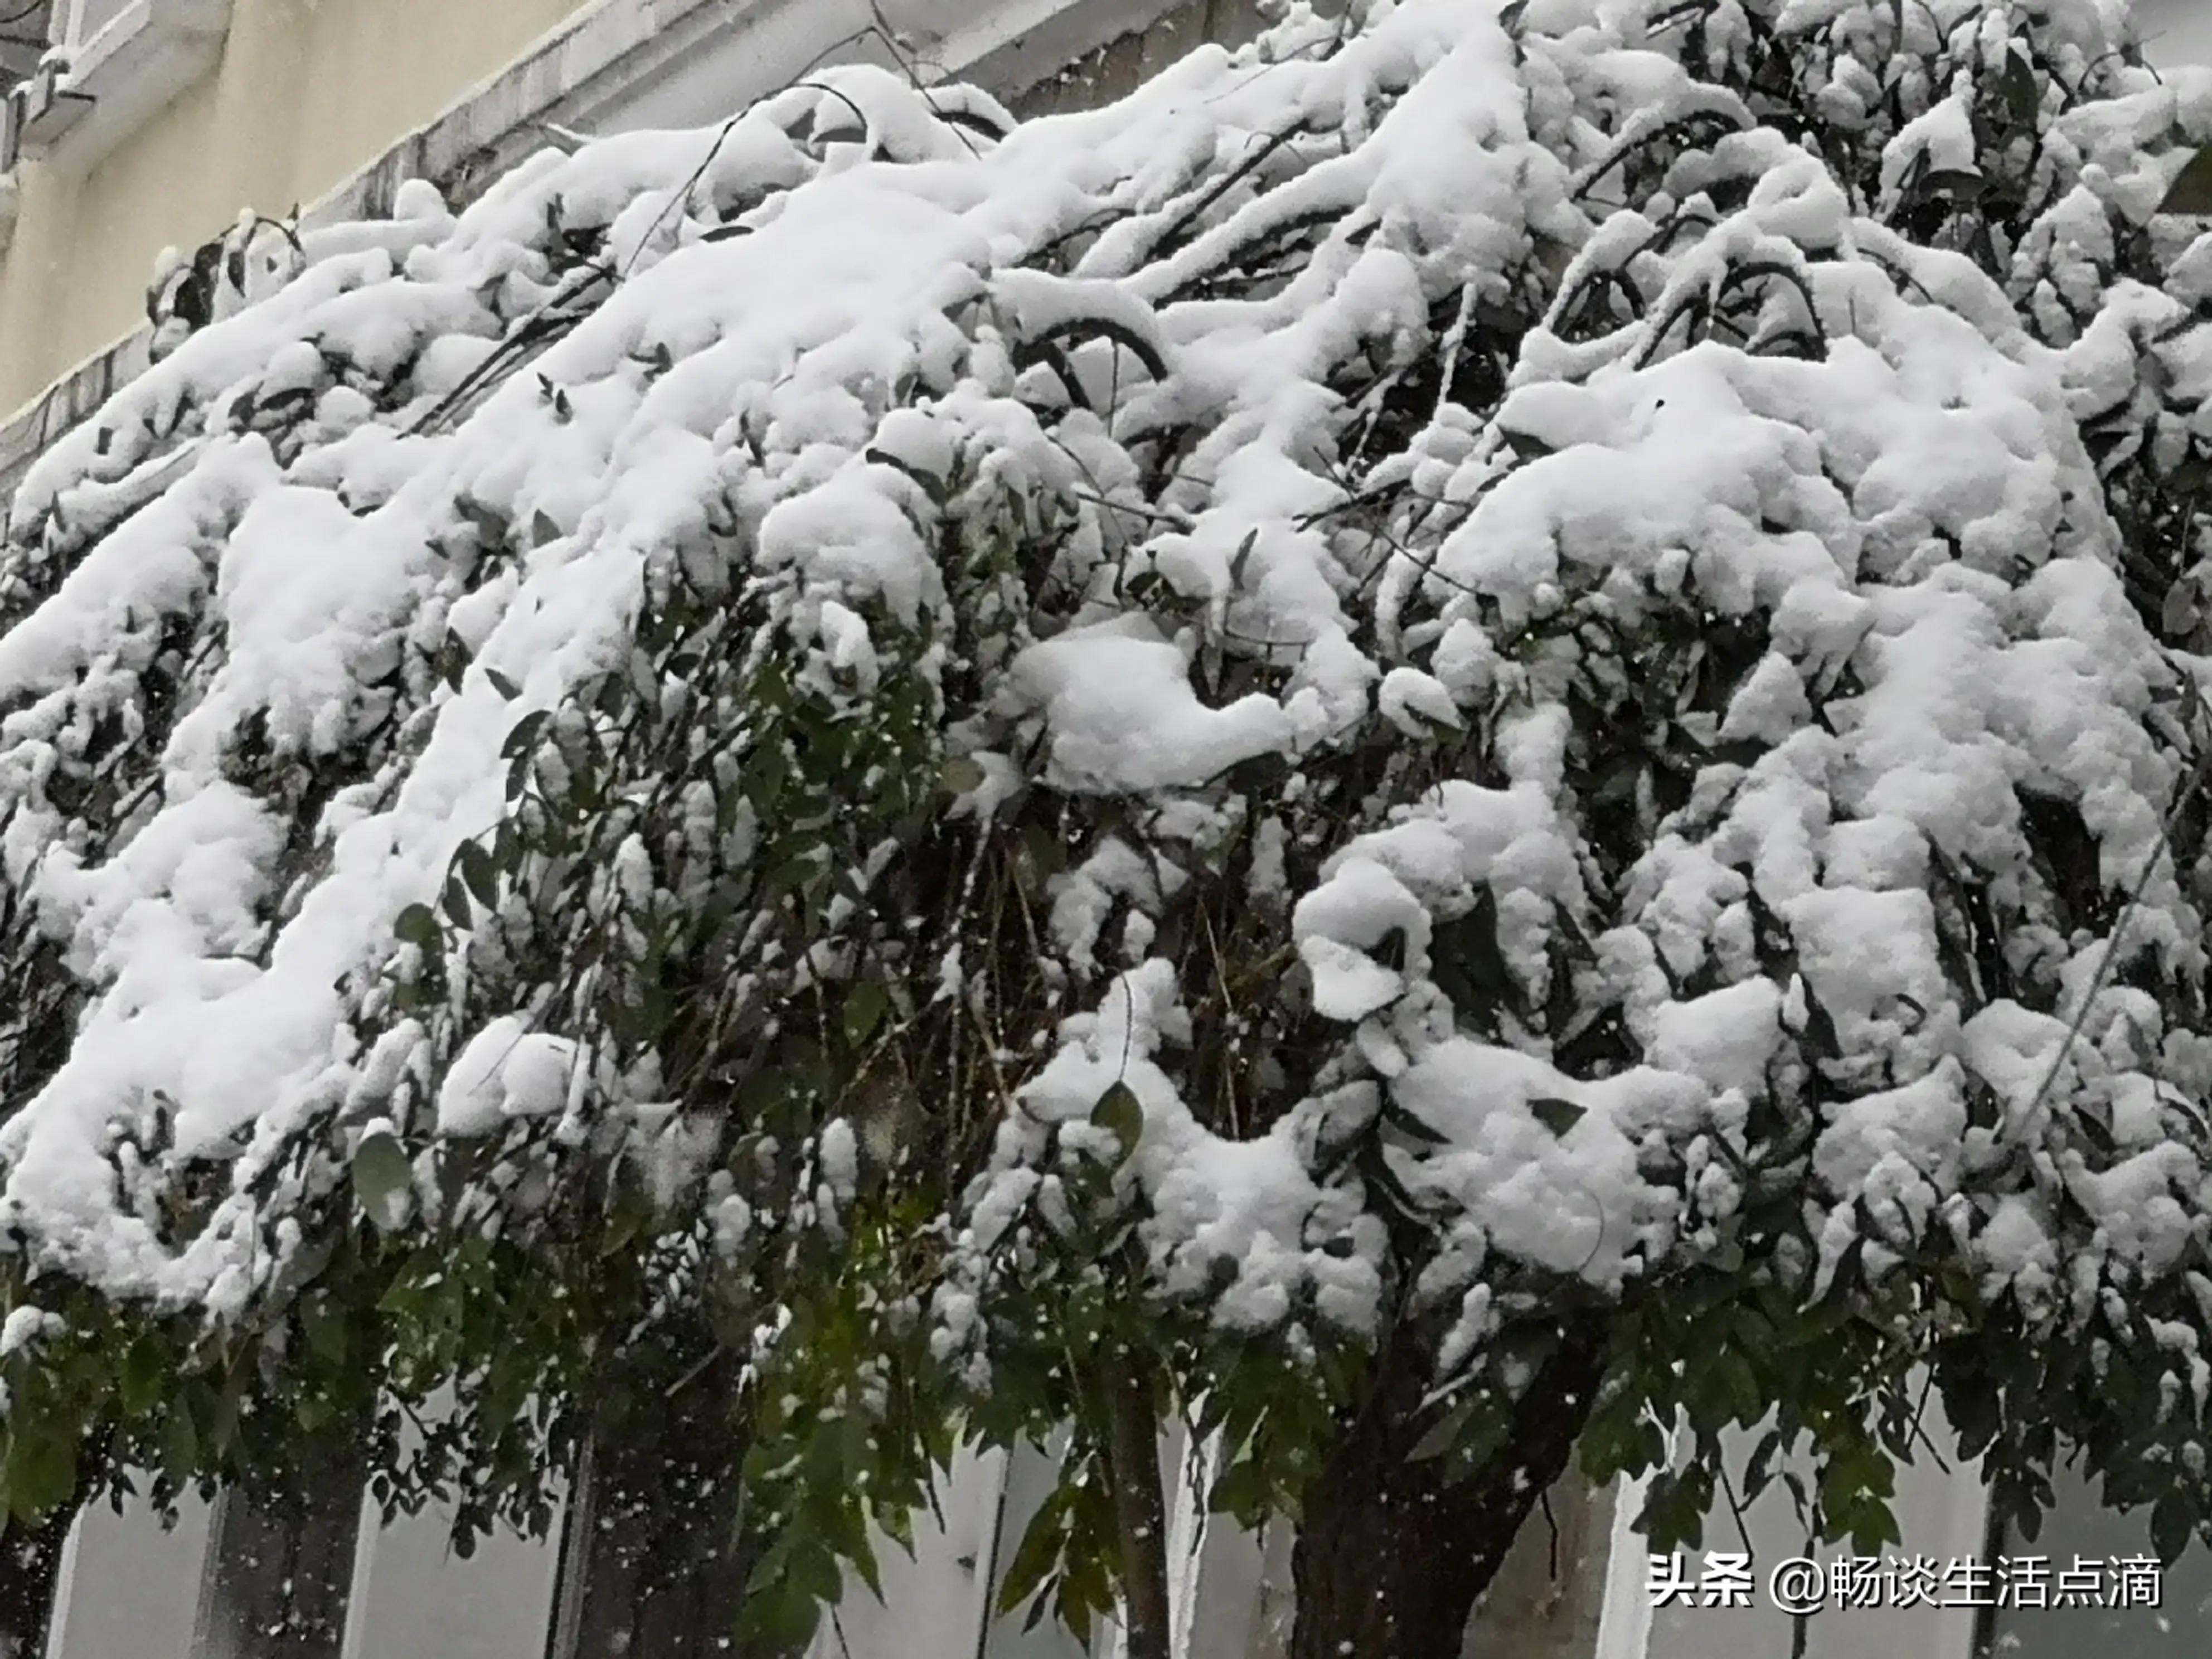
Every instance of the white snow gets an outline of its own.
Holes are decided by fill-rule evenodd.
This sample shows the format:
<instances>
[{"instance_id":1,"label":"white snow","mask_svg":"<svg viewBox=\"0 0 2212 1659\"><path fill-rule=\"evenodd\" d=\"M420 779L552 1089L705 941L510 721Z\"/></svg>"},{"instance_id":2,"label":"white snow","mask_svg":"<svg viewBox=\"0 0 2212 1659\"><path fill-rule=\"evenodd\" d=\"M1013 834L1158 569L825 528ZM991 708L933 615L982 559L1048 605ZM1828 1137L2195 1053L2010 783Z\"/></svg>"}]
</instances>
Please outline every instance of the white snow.
<instances>
[{"instance_id":1,"label":"white snow","mask_svg":"<svg viewBox=\"0 0 2212 1659\"><path fill-rule=\"evenodd\" d=\"M1863 216L1818 160L1771 130L1736 132L1681 160L1667 203L1612 204L1624 140L1731 104L1670 59L1639 4L1546 0L1509 40L1495 0L1402 0L1350 35L1297 7L1259 49L1199 52L1115 107L981 137L888 73L842 70L761 103L721 132L635 134L525 163L458 217L416 188L395 222L317 240L287 279L185 340L43 458L11 502L0 564L0 878L23 908L0 951L58 950L73 1037L56 1069L0 1073L2 1208L34 1263L116 1294L232 1311L279 1270L262 1173L383 1113L411 1137L623 1132L676 1194L702 1158L656 1054L624 1057L563 1021L592 988L516 981L526 921L605 952L584 975L616 974L787 828L738 802L756 717L699 688L751 651L874 733L909 708L982 781L939 803L987 835L1018 813L1086 826L1031 916L1054 1003L994 1059L1011 1098L939 1310L951 1350L988 1340L988 1275L1105 1139L1088 1118L1118 1084L1144 1114L1115 1201L1139 1200L1155 1287L1248 1334L1316 1317L1370 1331L1392 1271L1384 1206L1339 1153L1375 1135L1397 1183L1444 1218L1424 1294L1455 1297L1465 1353L1504 1315L1483 1278L1498 1261L1612 1290L1718 1237L1757 1100L1814 1117L1807 1217L1832 1268L1868 1213L1895 1244L1958 1215L1974 1267L2037 1297L2071 1271L2168 1272L2200 1210L2198 1151L2166 1127L2167 1078L2206 1072L2200 1033L2139 984L2191 982L2207 966L2192 875L2157 860L2189 764L2171 712L2212 673L2157 647L2122 585L2120 536L2079 426L2146 381L2212 391L2212 348L2177 326L2212 278L2177 246L2171 295L2099 277L2112 213L2156 199L2176 129L2212 137L2212 83L2115 65L2054 132L2055 204L2018 252L2021 292ZM682 708L684 789L600 801L584 880L532 852L472 895L470 859L582 786L616 728L575 695L609 671ZM1212 986L1195 940L1219 881L1279 954L1256 996L1299 1041L1238 1061L1265 1121L1223 1120L1186 1062ZM113 1130L162 1110L183 1152L237 1152L215 1216L180 1239L118 1194ZM2029 796L2078 815L2107 899L2149 872L2122 933L2048 889ZM2064 1171L2069 1200L1994 1186L2008 1140L2047 1152L2082 1109L2111 1115L2118 1149ZM1886 182L1969 162L1963 90L1934 89L1884 157ZM639 630L687 594L721 654L665 682ZM970 939L923 933L924 1003L963 1018L982 975ZM2010 991L1960 968L1959 879L1989 902ZM829 1118L811 1152L824 1217L857 1190L855 1130ZM1751 272L1765 283L1742 340L1692 337L1692 313ZM1498 351L1507 388L1491 407L1462 408L1429 368ZM2051 23L2086 68L2111 21L2094 4L2053 2ZM1594 325L1560 297L1604 271L1645 301ZM1868 27L1867 0L1793 0L1776 27ZM562 269L559 231L611 227L599 270ZM713 1200L729 1249L771 1231L728 1193ZM868 123L866 144L807 137L816 110ZM1573 1042L1617 1013L1623 1052L1579 1062ZM1235 293L1213 280L1246 253L1282 269ZM842 937L805 956L814 980L854 971ZM864 888L897 855L890 841L835 873ZM2083 284L2106 314L2076 329L2060 303ZM839 776L859 816L881 773ZM2006 1115L1969 1129L1978 1088Z\"/></svg>"}]
</instances>

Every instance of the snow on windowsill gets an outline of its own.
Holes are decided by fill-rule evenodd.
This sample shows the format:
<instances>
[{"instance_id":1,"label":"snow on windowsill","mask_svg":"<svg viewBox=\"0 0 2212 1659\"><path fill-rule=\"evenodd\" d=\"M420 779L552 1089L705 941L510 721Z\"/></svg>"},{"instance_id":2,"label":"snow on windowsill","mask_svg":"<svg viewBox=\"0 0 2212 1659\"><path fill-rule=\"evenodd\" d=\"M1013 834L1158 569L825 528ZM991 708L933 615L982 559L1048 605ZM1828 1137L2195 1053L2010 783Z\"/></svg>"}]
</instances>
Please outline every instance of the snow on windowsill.
<instances>
[{"instance_id":1,"label":"snow on windowsill","mask_svg":"<svg viewBox=\"0 0 2212 1659\"><path fill-rule=\"evenodd\" d=\"M70 65L63 88L94 100L84 114L59 131L42 135L35 130L25 133L25 152L76 171L88 167L216 64L230 21L233 0L134 0L88 39L62 48Z\"/></svg>"}]
</instances>

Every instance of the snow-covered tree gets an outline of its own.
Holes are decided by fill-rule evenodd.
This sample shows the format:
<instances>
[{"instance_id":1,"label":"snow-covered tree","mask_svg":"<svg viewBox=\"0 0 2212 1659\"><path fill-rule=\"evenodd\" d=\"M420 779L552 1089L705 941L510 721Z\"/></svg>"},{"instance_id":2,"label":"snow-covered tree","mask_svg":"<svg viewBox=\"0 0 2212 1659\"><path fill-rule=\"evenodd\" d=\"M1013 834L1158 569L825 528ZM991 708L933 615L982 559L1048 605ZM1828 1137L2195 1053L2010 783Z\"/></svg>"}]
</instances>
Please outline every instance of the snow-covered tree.
<instances>
[{"instance_id":1,"label":"snow-covered tree","mask_svg":"<svg viewBox=\"0 0 2212 1659\"><path fill-rule=\"evenodd\" d=\"M0 1493L31 1545L130 1471L293 1490L365 1445L386 1501L544 1528L550 1480L585 1443L679 1445L695 1490L742 1482L742 1535L697 1570L746 1571L750 1639L778 1651L917 1502L957 1437L1073 1437L1009 1588L1079 1623L1118 1603L1139 1659L1166 1651L1156 1439L1170 1413L1220 1437L1222 1508L1297 1518L1297 1659L1443 1655L1522 1520L1561 1470L1661 1470L1645 1519L1661 1538L1692 1534L1715 1498L1723 1428L1771 1422L1742 1486L1808 1449L1808 1520L1831 1535L1894 1536L1883 1500L1932 1388L2010 1513L2035 1510L2055 1458L2077 1455L2172 1548L2209 1521L2212 1022L2205 1006L2207 484L2212 484L2212 78L2157 79L2112 0L1370 0L1335 20L1296 7L1253 49L1202 51L1111 109L1018 125L980 94L859 70L822 75L704 134L637 134L538 157L458 217L418 186L392 222L308 234L252 218L156 286L166 357L44 459L15 499L0 558L0 1087L7 1254Z\"/></svg>"}]
</instances>

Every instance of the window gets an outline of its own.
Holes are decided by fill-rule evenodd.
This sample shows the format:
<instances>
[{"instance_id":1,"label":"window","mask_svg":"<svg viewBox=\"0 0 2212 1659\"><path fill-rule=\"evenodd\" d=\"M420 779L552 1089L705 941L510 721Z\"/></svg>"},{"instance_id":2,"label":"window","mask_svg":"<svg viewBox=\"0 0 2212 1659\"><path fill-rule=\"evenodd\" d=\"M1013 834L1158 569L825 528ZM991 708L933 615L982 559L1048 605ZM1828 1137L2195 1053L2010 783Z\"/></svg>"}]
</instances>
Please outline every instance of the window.
<instances>
[{"instance_id":1,"label":"window","mask_svg":"<svg viewBox=\"0 0 2212 1659\"><path fill-rule=\"evenodd\" d=\"M193 1645L194 1659L341 1659L362 1505L360 1482L335 1479L307 1498L253 1500L235 1488L225 1490L217 1499Z\"/></svg>"},{"instance_id":2,"label":"window","mask_svg":"<svg viewBox=\"0 0 2212 1659\"><path fill-rule=\"evenodd\" d=\"M659 1432L598 1443L580 1474L566 1512L549 1659L752 1659L732 1637L738 1595L749 1568L741 1537L732 1556L740 1505L732 1457L714 1453L710 1437L696 1426L687 1440L678 1421ZM1106 1630L1090 1650L1048 1619L1026 1629L1022 1616L999 1617L996 1592L1025 1528L1058 1479L1055 1456L1027 1446L1010 1454L969 1448L957 1456L930 1510L915 1517L913 1553L884 1536L875 1540L884 1592L880 1601L850 1571L841 1602L825 1613L811 1659L1102 1659L1115 1650ZM1218 1650L1243 1659L1244 1629Z\"/></svg>"},{"instance_id":3,"label":"window","mask_svg":"<svg viewBox=\"0 0 2212 1659\"><path fill-rule=\"evenodd\" d=\"M78 122L91 109L94 100L73 88L64 60L50 52L9 94L8 163L10 171L23 155L38 153Z\"/></svg>"},{"instance_id":4,"label":"window","mask_svg":"<svg viewBox=\"0 0 2212 1659\"><path fill-rule=\"evenodd\" d=\"M50 38L52 0L0 0L0 90L30 76L47 48Z\"/></svg>"},{"instance_id":5,"label":"window","mask_svg":"<svg viewBox=\"0 0 2212 1659\"><path fill-rule=\"evenodd\" d=\"M1084 1646L1049 1616L1025 1629L1026 1613L1003 1619L995 1617L1003 1579L1031 1522L1060 1479L1058 1453L1025 1445L991 1460L997 1510L987 1554L981 1562L984 1595L978 1610L980 1626L977 1650L987 1659L1085 1659ZM1113 1652L1109 1632L1100 1630L1094 1651Z\"/></svg>"},{"instance_id":6,"label":"window","mask_svg":"<svg viewBox=\"0 0 2212 1659\"><path fill-rule=\"evenodd\" d=\"M363 1514L368 1531L359 1547L347 1613L346 1659L545 1659L556 1553L555 1545L499 1529L478 1540L465 1558L453 1547L453 1512L447 1504L433 1503L416 1514L380 1517L373 1507Z\"/></svg>"},{"instance_id":7,"label":"window","mask_svg":"<svg viewBox=\"0 0 2212 1659\"><path fill-rule=\"evenodd\" d=\"M191 1492L179 1497L174 1512L165 1515L143 1496L126 1497L119 1505L98 1499L81 1510L64 1554L46 1655L51 1659L192 1659L193 1613L204 1581L212 1517L210 1505Z\"/></svg>"},{"instance_id":8,"label":"window","mask_svg":"<svg viewBox=\"0 0 2212 1659\"><path fill-rule=\"evenodd\" d=\"M1978 1470L1925 1451L1897 1468L1892 1511L1903 1536L1863 1573L1856 1571L1849 1545L1823 1546L1808 1541L1791 1494L1781 1478L1740 1505L1723 1494L1705 1521L1703 1547L1676 1558L1650 1557L1643 1539L1617 1526L1613 1547L1632 1554L1608 1578L1606 1653L1628 1659L1969 1659L1978 1617L1973 1583L1951 1583L1950 1563L1981 1564L1987 1534L1987 1504ZM1929 1594L1891 1594L1879 1566L1880 1559L1933 1562ZM1802 1601L1802 1617L1777 1604L1771 1576L1783 1563L1818 1562L1816 1588L1784 1590ZM1755 1431L1734 1431L1722 1436L1728 1467L1740 1475L1759 1437ZM1956 1444L1937 1405L1931 1401L1923 1425L1929 1449ZM1784 1455L1775 1466L1808 1484L1814 1473L1804 1457ZM1626 1518L1641 1508L1642 1492L1632 1486L1616 1498ZM1832 1596L1839 1566L1848 1574Z\"/></svg>"},{"instance_id":9,"label":"window","mask_svg":"<svg viewBox=\"0 0 2212 1659\"><path fill-rule=\"evenodd\" d=\"M48 47L52 0L0 0L0 248L5 248L14 230L19 192L13 175L22 150L24 132L33 89L30 84Z\"/></svg>"},{"instance_id":10,"label":"window","mask_svg":"<svg viewBox=\"0 0 2212 1659\"><path fill-rule=\"evenodd\" d=\"M638 1406L619 1431L596 1439L582 1463L564 1519L550 1659L739 1659L734 1635L741 1590L750 1566L740 1532L740 1449L719 1433L711 1412L699 1420L687 1419L679 1402L663 1398Z\"/></svg>"},{"instance_id":11,"label":"window","mask_svg":"<svg viewBox=\"0 0 2212 1659\"><path fill-rule=\"evenodd\" d=\"M12 186L12 175L21 154L23 129L27 117L30 88L25 82L16 82L0 86L0 179L7 179Z\"/></svg>"},{"instance_id":12,"label":"window","mask_svg":"<svg viewBox=\"0 0 2212 1659\"><path fill-rule=\"evenodd\" d=\"M54 82L44 94L34 93L21 127L26 153L50 154L76 167L88 166L216 65L229 22L233 0L47 0L52 50L40 71Z\"/></svg>"},{"instance_id":13,"label":"window","mask_svg":"<svg viewBox=\"0 0 2212 1659\"><path fill-rule=\"evenodd\" d=\"M1990 1549L2001 1573L2019 1579L2013 1597L2028 1605L1990 1609L1977 1638L1977 1659L2071 1659L2091 1653L2103 1659L2192 1659L2205 1653L2212 1630L2212 1553L2197 1541L2162 1573L2147 1565L2155 1559L2148 1528L2148 1510L2122 1513L2104 1506L2091 1484L2075 1470L2053 1473L2055 1505L2044 1517L2035 1540L1999 1534Z\"/></svg>"},{"instance_id":14,"label":"window","mask_svg":"<svg viewBox=\"0 0 2212 1659\"><path fill-rule=\"evenodd\" d=\"M115 22L136 3L136 0L64 0L70 8L67 33L60 38L70 42L80 44L91 42L105 29Z\"/></svg>"}]
</instances>

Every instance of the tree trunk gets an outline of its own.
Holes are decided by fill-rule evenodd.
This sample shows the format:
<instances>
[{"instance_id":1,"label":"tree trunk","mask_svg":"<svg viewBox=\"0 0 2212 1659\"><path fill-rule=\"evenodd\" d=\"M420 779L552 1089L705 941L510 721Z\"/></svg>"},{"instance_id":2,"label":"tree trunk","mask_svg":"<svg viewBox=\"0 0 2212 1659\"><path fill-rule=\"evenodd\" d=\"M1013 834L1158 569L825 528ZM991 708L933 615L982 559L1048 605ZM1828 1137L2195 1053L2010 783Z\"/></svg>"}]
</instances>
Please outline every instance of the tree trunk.
<instances>
[{"instance_id":1,"label":"tree trunk","mask_svg":"<svg viewBox=\"0 0 2212 1659\"><path fill-rule=\"evenodd\" d=\"M1395 1342L1378 1359L1372 1395L1357 1418L1351 1421L1306 1496L1291 1563L1296 1607L1290 1659L1458 1659L1472 1607L1499 1566L1528 1514L1565 1469L1593 1402L1607 1353L1603 1325L1570 1326L1565 1341L1516 1404L1508 1436L1491 1461L1455 1485L1443 1482L1441 1460L1411 1461L1408 1456L1434 1419L1420 1408L1431 1376L1428 1350L1411 1340Z\"/></svg>"},{"instance_id":2,"label":"tree trunk","mask_svg":"<svg viewBox=\"0 0 2212 1659\"><path fill-rule=\"evenodd\" d=\"M1170 1602L1166 1567L1166 1508L1160 1468L1160 1429L1150 1376L1132 1358L1111 1383L1109 1459L1113 1481L1113 1499L1123 1569L1122 1598L1127 1659L1170 1659Z\"/></svg>"},{"instance_id":3,"label":"tree trunk","mask_svg":"<svg viewBox=\"0 0 2212 1659\"><path fill-rule=\"evenodd\" d=\"M33 1659L44 1652L54 1606L63 1548L80 1505L74 1502L57 1512L34 1531L25 1532L11 1521L4 1538L0 1538L0 1659Z\"/></svg>"}]
</instances>

